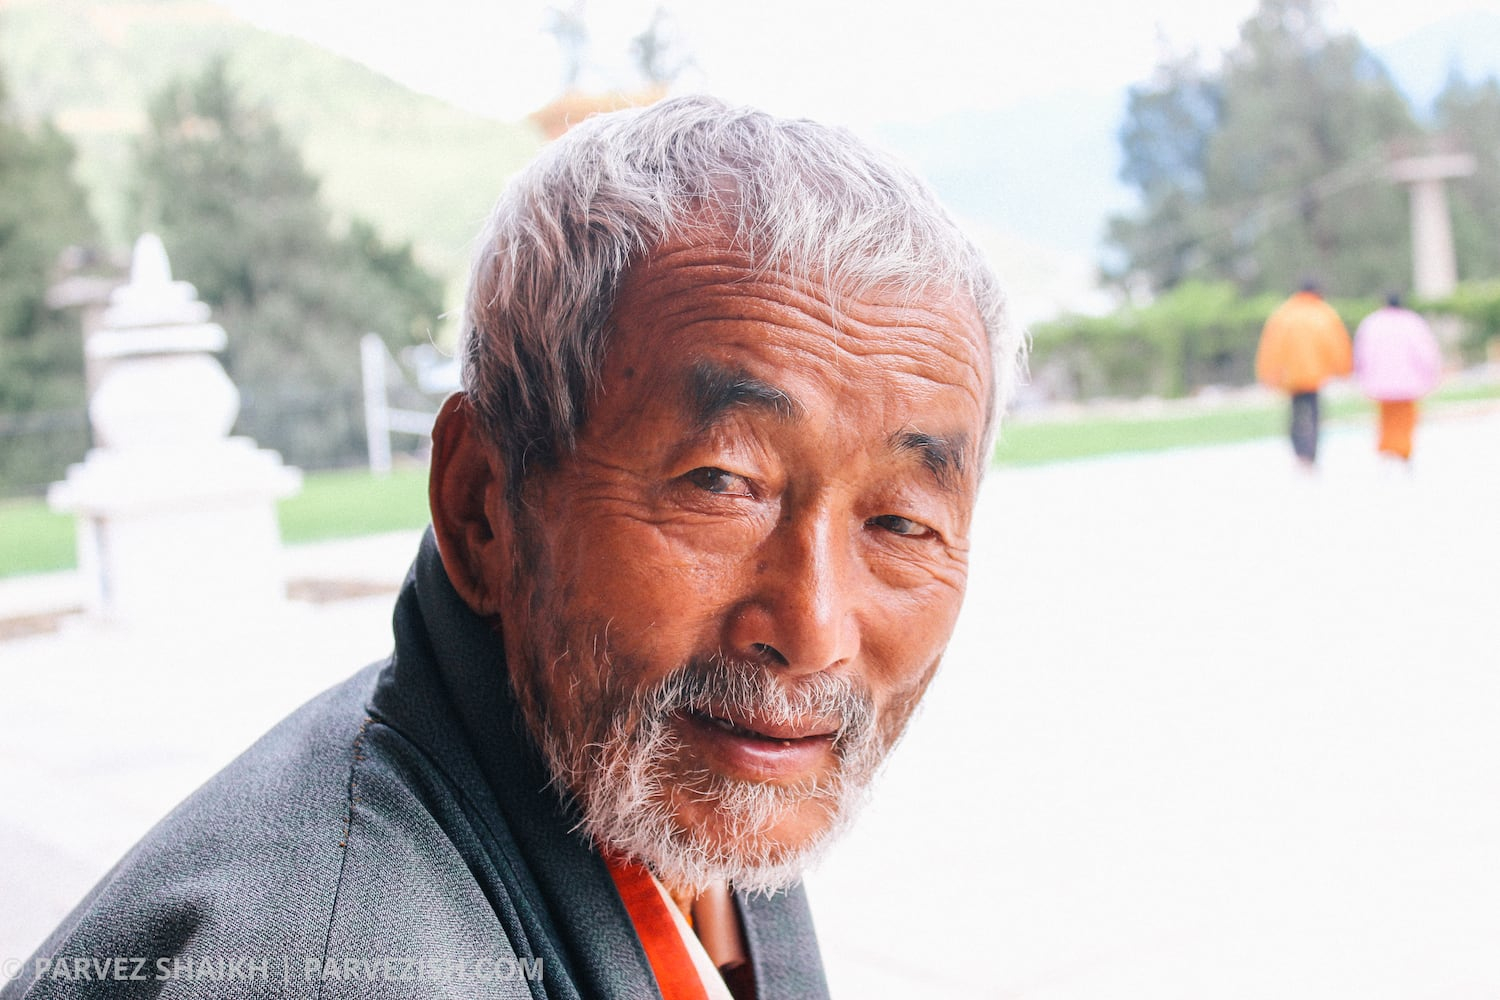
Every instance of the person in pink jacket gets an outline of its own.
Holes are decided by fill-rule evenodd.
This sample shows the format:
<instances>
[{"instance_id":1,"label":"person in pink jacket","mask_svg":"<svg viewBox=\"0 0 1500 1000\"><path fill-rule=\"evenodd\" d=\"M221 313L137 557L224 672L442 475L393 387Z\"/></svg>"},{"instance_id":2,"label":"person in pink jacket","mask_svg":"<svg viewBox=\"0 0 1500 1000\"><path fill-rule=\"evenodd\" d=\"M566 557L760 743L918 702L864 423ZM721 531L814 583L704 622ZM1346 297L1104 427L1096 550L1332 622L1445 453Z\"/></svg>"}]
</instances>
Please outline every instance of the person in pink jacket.
<instances>
[{"instance_id":1,"label":"person in pink jacket","mask_svg":"<svg viewBox=\"0 0 1500 1000\"><path fill-rule=\"evenodd\" d=\"M1362 391L1379 405L1379 453L1406 461L1410 459L1414 431L1417 419L1417 402L1437 385L1441 372L1441 352L1431 328L1419 314L1402 306L1398 295L1392 294L1387 298L1387 305L1366 317L1357 328L1354 343L1354 376Z\"/></svg>"}]
</instances>

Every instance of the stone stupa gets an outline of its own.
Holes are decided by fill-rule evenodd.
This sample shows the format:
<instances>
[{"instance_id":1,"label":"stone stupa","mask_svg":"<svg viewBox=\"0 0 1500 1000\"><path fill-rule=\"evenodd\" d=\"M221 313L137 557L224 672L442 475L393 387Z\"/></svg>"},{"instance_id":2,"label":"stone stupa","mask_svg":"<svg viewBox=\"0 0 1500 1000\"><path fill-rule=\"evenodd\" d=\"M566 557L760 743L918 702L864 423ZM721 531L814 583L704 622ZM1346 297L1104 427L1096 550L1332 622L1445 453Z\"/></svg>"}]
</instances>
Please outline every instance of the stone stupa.
<instances>
[{"instance_id":1,"label":"stone stupa","mask_svg":"<svg viewBox=\"0 0 1500 1000\"><path fill-rule=\"evenodd\" d=\"M145 233L135 244L129 283L114 291L100 329L90 336L84 348L101 375L88 407L96 447L48 492L51 506L77 515L79 568L88 585L90 610L117 621L188 619L267 608L285 598L275 501L300 490L301 472L285 466L276 452L257 448L252 439L229 436L239 409L239 393L214 355L225 347L228 338L190 283L173 280L167 255L159 237Z\"/></svg>"}]
</instances>

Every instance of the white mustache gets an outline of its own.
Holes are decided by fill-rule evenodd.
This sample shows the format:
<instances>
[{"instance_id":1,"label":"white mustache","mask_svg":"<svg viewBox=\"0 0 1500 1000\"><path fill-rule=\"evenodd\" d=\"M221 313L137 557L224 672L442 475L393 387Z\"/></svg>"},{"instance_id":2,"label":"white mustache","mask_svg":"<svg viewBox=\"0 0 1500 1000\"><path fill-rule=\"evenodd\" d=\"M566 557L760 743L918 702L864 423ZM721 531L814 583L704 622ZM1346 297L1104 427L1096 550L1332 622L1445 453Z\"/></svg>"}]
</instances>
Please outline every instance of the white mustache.
<instances>
[{"instance_id":1,"label":"white mustache","mask_svg":"<svg viewBox=\"0 0 1500 1000\"><path fill-rule=\"evenodd\" d=\"M692 661L672 673L644 694L636 718L658 720L690 712L720 717L751 717L782 726L814 722L822 730L834 732L834 749L843 754L866 743L875 736L875 712L871 696L846 677L819 673L789 684L761 664L719 655Z\"/></svg>"}]
</instances>

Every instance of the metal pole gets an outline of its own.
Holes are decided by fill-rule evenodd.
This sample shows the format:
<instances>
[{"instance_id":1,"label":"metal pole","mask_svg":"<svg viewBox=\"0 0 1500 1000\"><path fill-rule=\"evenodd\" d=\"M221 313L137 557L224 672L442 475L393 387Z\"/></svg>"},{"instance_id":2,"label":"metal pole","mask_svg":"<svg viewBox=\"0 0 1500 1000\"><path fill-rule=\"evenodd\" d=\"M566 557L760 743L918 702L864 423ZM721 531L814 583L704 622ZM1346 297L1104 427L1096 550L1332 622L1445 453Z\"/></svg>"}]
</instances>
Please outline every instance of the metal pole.
<instances>
[{"instance_id":1,"label":"metal pole","mask_svg":"<svg viewBox=\"0 0 1500 1000\"><path fill-rule=\"evenodd\" d=\"M378 334L366 333L360 341L364 407L369 465L373 474L386 475L391 471L392 465L388 398L387 393L387 353L384 343Z\"/></svg>"}]
</instances>

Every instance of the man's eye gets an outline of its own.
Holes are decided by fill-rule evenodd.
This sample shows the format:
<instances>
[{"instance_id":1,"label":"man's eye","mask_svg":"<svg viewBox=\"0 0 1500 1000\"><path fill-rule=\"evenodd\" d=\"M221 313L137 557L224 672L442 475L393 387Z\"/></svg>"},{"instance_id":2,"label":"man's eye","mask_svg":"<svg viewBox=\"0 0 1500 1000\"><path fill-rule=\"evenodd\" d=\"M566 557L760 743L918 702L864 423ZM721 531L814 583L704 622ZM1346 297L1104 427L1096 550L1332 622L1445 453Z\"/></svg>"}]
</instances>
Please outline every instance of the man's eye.
<instances>
[{"instance_id":1,"label":"man's eye","mask_svg":"<svg viewBox=\"0 0 1500 1000\"><path fill-rule=\"evenodd\" d=\"M692 470L684 476L690 483L707 492L724 495L748 496L752 494L748 482L742 477L715 467L705 467Z\"/></svg>"},{"instance_id":2,"label":"man's eye","mask_svg":"<svg viewBox=\"0 0 1500 1000\"><path fill-rule=\"evenodd\" d=\"M896 515L882 515L870 519L867 523L900 536L919 538L929 536L933 534L932 530L926 526L907 518Z\"/></svg>"}]
</instances>

